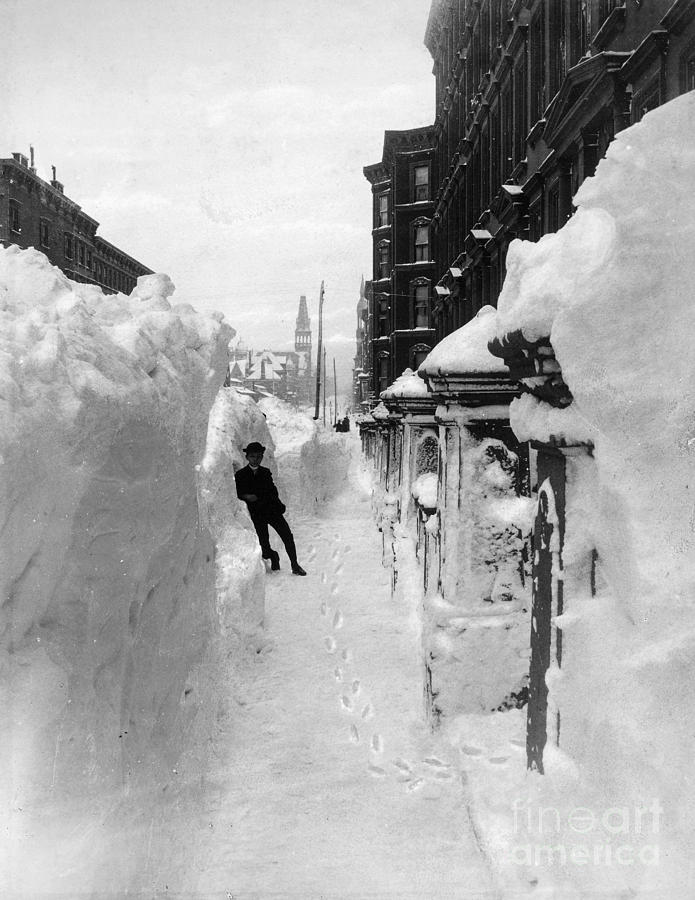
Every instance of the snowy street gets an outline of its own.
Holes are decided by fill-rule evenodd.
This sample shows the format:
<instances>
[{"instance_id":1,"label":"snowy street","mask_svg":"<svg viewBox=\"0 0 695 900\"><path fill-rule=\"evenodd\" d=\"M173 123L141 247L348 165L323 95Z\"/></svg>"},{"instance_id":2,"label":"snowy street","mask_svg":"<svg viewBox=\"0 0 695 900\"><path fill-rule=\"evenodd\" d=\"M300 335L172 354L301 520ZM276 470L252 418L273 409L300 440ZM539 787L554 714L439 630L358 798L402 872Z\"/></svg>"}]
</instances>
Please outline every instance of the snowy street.
<instances>
[{"instance_id":1,"label":"snowy street","mask_svg":"<svg viewBox=\"0 0 695 900\"><path fill-rule=\"evenodd\" d=\"M225 759L201 803L195 822L173 824L184 845L174 840L145 887L160 895L196 898L258 897L413 898L492 897L489 873L469 823L466 793L449 753L433 739L425 722L414 615L391 599L388 571L381 565L378 536L364 487L354 484L319 518L289 516L308 578L292 577L284 553L281 572L267 575L267 646L254 660L218 739L217 756Z\"/></svg>"}]
</instances>

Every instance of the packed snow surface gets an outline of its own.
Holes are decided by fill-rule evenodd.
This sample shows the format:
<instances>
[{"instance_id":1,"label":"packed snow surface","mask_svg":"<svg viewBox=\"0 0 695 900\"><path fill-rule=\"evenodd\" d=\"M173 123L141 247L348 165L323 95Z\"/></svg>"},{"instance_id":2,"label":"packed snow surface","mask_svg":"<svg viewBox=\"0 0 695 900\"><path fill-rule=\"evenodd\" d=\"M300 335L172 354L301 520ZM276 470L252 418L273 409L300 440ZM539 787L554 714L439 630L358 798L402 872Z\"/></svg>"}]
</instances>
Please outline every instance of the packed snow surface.
<instances>
[{"instance_id":1,"label":"packed snow surface","mask_svg":"<svg viewBox=\"0 0 695 900\"><path fill-rule=\"evenodd\" d=\"M427 376L472 374L481 373L507 373L508 369L501 359L492 355L488 349L488 342L495 336L497 327L496 312L493 306L484 306L470 322L442 339L428 355L419 367L418 372L423 378Z\"/></svg>"}]
</instances>

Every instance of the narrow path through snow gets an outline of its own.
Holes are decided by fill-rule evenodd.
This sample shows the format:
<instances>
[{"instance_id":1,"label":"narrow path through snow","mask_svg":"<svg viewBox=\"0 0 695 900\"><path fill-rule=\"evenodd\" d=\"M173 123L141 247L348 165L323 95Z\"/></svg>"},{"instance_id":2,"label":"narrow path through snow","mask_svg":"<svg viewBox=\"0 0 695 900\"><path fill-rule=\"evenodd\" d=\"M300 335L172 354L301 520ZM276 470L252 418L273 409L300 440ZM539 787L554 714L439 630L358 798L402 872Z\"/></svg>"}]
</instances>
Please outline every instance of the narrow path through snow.
<instances>
[{"instance_id":1,"label":"narrow path through snow","mask_svg":"<svg viewBox=\"0 0 695 900\"><path fill-rule=\"evenodd\" d=\"M322 519L293 520L300 560L310 574L305 578L291 576L285 555L280 572L267 575L267 649L255 659L249 683L239 693L226 725L227 761L191 827L188 861L179 860L181 875L171 879L169 896L216 898L442 898L488 898L497 896L469 823L465 790L455 769L428 730L424 720L416 625L410 611L390 598L388 571L381 566L378 534L373 523L368 499L355 490L338 499Z\"/></svg>"}]
</instances>

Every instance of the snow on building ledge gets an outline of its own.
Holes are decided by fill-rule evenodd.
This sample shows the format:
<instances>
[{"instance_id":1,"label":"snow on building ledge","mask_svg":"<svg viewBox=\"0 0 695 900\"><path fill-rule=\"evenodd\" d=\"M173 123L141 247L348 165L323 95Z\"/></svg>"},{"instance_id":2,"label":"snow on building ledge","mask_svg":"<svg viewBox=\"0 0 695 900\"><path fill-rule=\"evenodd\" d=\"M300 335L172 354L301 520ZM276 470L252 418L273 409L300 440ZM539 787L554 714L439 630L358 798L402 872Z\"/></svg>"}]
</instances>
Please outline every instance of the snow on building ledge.
<instances>
[{"instance_id":1,"label":"snow on building ledge","mask_svg":"<svg viewBox=\"0 0 695 900\"><path fill-rule=\"evenodd\" d=\"M496 335L496 310L491 306L485 306L478 313L475 318L437 344L418 369L418 374L425 380L432 394L453 396L457 402L467 406L494 405L507 403L519 394L519 388L510 378L508 365L490 352L487 345Z\"/></svg>"}]
</instances>

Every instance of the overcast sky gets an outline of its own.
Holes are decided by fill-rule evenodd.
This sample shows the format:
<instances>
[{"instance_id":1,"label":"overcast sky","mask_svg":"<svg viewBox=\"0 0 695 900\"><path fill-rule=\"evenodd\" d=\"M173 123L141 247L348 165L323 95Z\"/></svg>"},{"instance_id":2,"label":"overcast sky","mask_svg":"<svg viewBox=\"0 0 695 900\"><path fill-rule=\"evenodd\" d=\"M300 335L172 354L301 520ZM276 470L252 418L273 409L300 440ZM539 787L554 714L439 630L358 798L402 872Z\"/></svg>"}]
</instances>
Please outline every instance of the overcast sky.
<instances>
[{"instance_id":1,"label":"overcast sky","mask_svg":"<svg viewBox=\"0 0 695 900\"><path fill-rule=\"evenodd\" d=\"M99 233L150 267L169 274L177 287L176 298L202 309L220 309L248 346L281 350L292 345L299 295L307 295L316 344L318 293L322 278L326 283L325 328L329 356L336 354L342 371L354 352L355 311L361 275L371 276L371 195L361 167L381 159L384 129L418 127L434 120L432 61L422 44L431 0L116 0L106 3L83 0L2 0L5 79L1 114L2 156L34 146L39 174L49 179L52 164L68 195L101 223Z\"/></svg>"}]
</instances>

